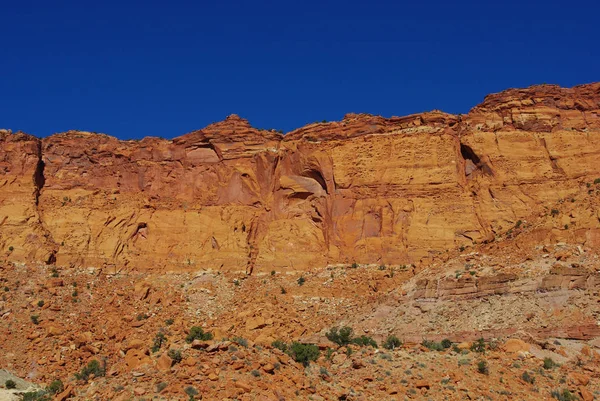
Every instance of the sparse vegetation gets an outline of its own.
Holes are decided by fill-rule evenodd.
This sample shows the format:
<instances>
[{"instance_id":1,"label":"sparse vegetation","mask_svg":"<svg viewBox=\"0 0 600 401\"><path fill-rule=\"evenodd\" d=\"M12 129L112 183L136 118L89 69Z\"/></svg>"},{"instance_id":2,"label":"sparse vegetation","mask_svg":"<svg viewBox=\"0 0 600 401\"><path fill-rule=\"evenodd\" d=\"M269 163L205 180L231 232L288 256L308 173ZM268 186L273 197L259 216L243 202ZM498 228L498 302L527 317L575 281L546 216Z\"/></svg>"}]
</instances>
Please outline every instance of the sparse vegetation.
<instances>
[{"instance_id":1,"label":"sparse vegetation","mask_svg":"<svg viewBox=\"0 0 600 401\"><path fill-rule=\"evenodd\" d=\"M301 286L305 283L306 279L302 276L300 276L297 281L298 285Z\"/></svg>"},{"instance_id":2,"label":"sparse vegetation","mask_svg":"<svg viewBox=\"0 0 600 401\"><path fill-rule=\"evenodd\" d=\"M326 333L326 338L335 343L341 346L344 346L350 344L352 337L353 332L352 328L346 326L339 329L336 327L330 329L330 331Z\"/></svg>"},{"instance_id":3,"label":"sparse vegetation","mask_svg":"<svg viewBox=\"0 0 600 401\"><path fill-rule=\"evenodd\" d=\"M198 395L199 394L197 390L193 387L191 386L187 386L184 391L188 396L190 401L196 400L195 399L196 395Z\"/></svg>"},{"instance_id":4,"label":"sparse vegetation","mask_svg":"<svg viewBox=\"0 0 600 401\"><path fill-rule=\"evenodd\" d=\"M5 388L8 389L15 389L16 387L16 382L14 382L14 381L10 379L5 381Z\"/></svg>"},{"instance_id":5,"label":"sparse vegetation","mask_svg":"<svg viewBox=\"0 0 600 401\"><path fill-rule=\"evenodd\" d=\"M301 363L305 366L309 365L311 361L315 361L319 356L320 352L317 346L313 344L304 344L297 342L293 342L288 349L288 354L297 362Z\"/></svg>"},{"instance_id":6,"label":"sparse vegetation","mask_svg":"<svg viewBox=\"0 0 600 401\"><path fill-rule=\"evenodd\" d=\"M212 333L205 333L203 329L198 326L194 326L190 329L189 333L185 339L187 343L191 343L195 340L200 340L205 341L214 339Z\"/></svg>"},{"instance_id":7,"label":"sparse vegetation","mask_svg":"<svg viewBox=\"0 0 600 401\"><path fill-rule=\"evenodd\" d=\"M489 366L487 362L483 360L478 362L477 367L478 372L482 374L489 375Z\"/></svg>"},{"instance_id":8,"label":"sparse vegetation","mask_svg":"<svg viewBox=\"0 0 600 401\"><path fill-rule=\"evenodd\" d=\"M242 337L236 337L232 339L234 340L233 341L238 344L246 348L247 346L248 348L248 340Z\"/></svg>"},{"instance_id":9,"label":"sparse vegetation","mask_svg":"<svg viewBox=\"0 0 600 401\"><path fill-rule=\"evenodd\" d=\"M551 209L551 216L553 216L554 217L559 215L559 211L556 209Z\"/></svg>"},{"instance_id":10,"label":"sparse vegetation","mask_svg":"<svg viewBox=\"0 0 600 401\"><path fill-rule=\"evenodd\" d=\"M545 357L543 363L543 368L547 370L553 369L554 368L558 366L558 365L553 359L549 357Z\"/></svg>"},{"instance_id":11,"label":"sparse vegetation","mask_svg":"<svg viewBox=\"0 0 600 401\"><path fill-rule=\"evenodd\" d=\"M398 337L391 335L389 335L383 344L384 349L392 350L401 346L402 346L402 342Z\"/></svg>"},{"instance_id":12,"label":"sparse vegetation","mask_svg":"<svg viewBox=\"0 0 600 401\"><path fill-rule=\"evenodd\" d=\"M52 381L48 387L46 389L48 393L54 394L58 394L64 391L64 386L63 382L59 379Z\"/></svg>"},{"instance_id":13,"label":"sparse vegetation","mask_svg":"<svg viewBox=\"0 0 600 401\"><path fill-rule=\"evenodd\" d=\"M427 348L434 351L443 351L451 347L453 343L449 340L445 339L440 342L437 342L428 340L424 340L422 341L422 345Z\"/></svg>"},{"instance_id":14,"label":"sparse vegetation","mask_svg":"<svg viewBox=\"0 0 600 401\"><path fill-rule=\"evenodd\" d=\"M169 350L167 353L167 355L175 362L173 363L178 363L182 361L182 359L183 359L181 350L177 349L169 349Z\"/></svg>"},{"instance_id":15,"label":"sparse vegetation","mask_svg":"<svg viewBox=\"0 0 600 401\"><path fill-rule=\"evenodd\" d=\"M43 300L39 300L37 304L39 308L40 307L43 307L45 303Z\"/></svg>"},{"instance_id":16,"label":"sparse vegetation","mask_svg":"<svg viewBox=\"0 0 600 401\"><path fill-rule=\"evenodd\" d=\"M578 399L578 397L576 396L567 389L562 389L564 390L552 390L551 392L551 396L556 399L560 401L574 401Z\"/></svg>"},{"instance_id":17,"label":"sparse vegetation","mask_svg":"<svg viewBox=\"0 0 600 401\"><path fill-rule=\"evenodd\" d=\"M172 325L174 323L174 319L170 318L165 320L165 324L168 326Z\"/></svg>"},{"instance_id":18,"label":"sparse vegetation","mask_svg":"<svg viewBox=\"0 0 600 401\"><path fill-rule=\"evenodd\" d=\"M275 340L271 345L275 348L281 350L282 352L286 352L287 350L287 344L280 340Z\"/></svg>"},{"instance_id":19,"label":"sparse vegetation","mask_svg":"<svg viewBox=\"0 0 600 401\"><path fill-rule=\"evenodd\" d=\"M158 352L162 346L166 341L166 337L162 331L159 331L155 336L153 343L153 345L150 350L154 353Z\"/></svg>"},{"instance_id":20,"label":"sparse vegetation","mask_svg":"<svg viewBox=\"0 0 600 401\"><path fill-rule=\"evenodd\" d=\"M484 339L482 338L480 338L474 342L470 347L471 351L482 353L485 353L486 349L486 344Z\"/></svg>"},{"instance_id":21,"label":"sparse vegetation","mask_svg":"<svg viewBox=\"0 0 600 401\"><path fill-rule=\"evenodd\" d=\"M38 325L39 323L39 315L31 315L30 318L33 324Z\"/></svg>"},{"instance_id":22,"label":"sparse vegetation","mask_svg":"<svg viewBox=\"0 0 600 401\"><path fill-rule=\"evenodd\" d=\"M530 384L534 384L535 380L535 377L527 371L524 371L521 376L521 379L526 382Z\"/></svg>"},{"instance_id":23,"label":"sparse vegetation","mask_svg":"<svg viewBox=\"0 0 600 401\"><path fill-rule=\"evenodd\" d=\"M98 360L92 360L77 373L75 373L75 379L85 381L87 382L90 376L97 377L101 377L105 376L106 371L105 366L101 364Z\"/></svg>"}]
</instances>

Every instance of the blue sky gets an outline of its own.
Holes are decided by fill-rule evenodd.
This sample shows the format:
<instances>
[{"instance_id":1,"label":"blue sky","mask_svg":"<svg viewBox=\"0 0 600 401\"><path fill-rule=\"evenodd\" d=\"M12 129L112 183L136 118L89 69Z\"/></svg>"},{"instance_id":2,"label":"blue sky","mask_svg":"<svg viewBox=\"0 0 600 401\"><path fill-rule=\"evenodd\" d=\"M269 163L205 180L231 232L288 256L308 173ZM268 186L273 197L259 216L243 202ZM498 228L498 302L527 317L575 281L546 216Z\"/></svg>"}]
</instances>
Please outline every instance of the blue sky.
<instances>
[{"instance_id":1,"label":"blue sky","mask_svg":"<svg viewBox=\"0 0 600 401\"><path fill-rule=\"evenodd\" d=\"M434 109L464 114L488 93L540 83L553 83L569 86L600 80L599 22L600 2L587 0L577 2L539 1L466 2L430 1L410 2L390 1L188 1L111 1L93 2L1 1L2 21L0 75L0 126L41 136L72 129L102 132L127 140L151 135L171 138L218 121L235 112L257 127L281 129L288 131L314 121L339 120L347 112L366 112L385 116L402 115Z\"/></svg>"}]
</instances>

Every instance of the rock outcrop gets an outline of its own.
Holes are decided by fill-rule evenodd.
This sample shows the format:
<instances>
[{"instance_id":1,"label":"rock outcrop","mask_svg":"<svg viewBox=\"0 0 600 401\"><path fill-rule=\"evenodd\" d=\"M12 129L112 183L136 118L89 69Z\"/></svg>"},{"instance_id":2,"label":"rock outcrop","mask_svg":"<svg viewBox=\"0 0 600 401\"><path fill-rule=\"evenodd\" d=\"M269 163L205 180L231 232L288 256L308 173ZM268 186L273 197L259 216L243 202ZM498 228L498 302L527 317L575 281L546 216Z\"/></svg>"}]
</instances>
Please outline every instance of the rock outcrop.
<instances>
[{"instance_id":1,"label":"rock outcrop","mask_svg":"<svg viewBox=\"0 0 600 401\"><path fill-rule=\"evenodd\" d=\"M20 133L0 132L0 250L7 261L56 263L61 266L93 266L112 270L129 269L205 269L235 271L303 270L332 263L420 264L451 249L496 239L523 222L551 215L536 227L538 239L563 240L590 246L600 246L600 216L597 209L577 205L569 215L554 215L555 206L583 190L596 196L594 181L600 174L600 82L567 89L551 85L509 90L489 96L468 114L456 116L437 111L402 117L386 118L362 114L348 114L339 122L311 124L284 135L251 127L247 121L235 116L172 140L148 137L140 141L122 141L106 135L72 131L40 139Z\"/></svg>"}]
</instances>

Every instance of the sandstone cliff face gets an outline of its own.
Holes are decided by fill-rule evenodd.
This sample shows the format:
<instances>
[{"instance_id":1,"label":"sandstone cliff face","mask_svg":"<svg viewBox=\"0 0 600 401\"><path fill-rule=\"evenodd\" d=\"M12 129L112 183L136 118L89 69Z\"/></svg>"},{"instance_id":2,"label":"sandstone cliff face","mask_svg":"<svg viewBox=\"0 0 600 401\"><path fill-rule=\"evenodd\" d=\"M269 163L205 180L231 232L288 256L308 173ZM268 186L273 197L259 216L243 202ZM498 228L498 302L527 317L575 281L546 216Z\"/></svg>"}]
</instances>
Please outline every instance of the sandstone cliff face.
<instances>
[{"instance_id":1,"label":"sandstone cliff face","mask_svg":"<svg viewBox=\"0 0 600 401\"><path fill-rule=\"evenodd\" d=\"M599 211L578 204L570 214L539 219L600 176L600 83L566 89L548 85L490 95L467 115L455 116L437 111L404 117L385 118L368 115L347 115L342 121L309 125L282 136L272 131L259 131L237 116L171 140L149 138L139 141L120 141L110 136L71 131L39 140L25 134L0 133L0 247L6 259L122 269L212 269L262 271L277 269L301 270L330 263L354 263L417 264L448 250L475 242L490 241L514 227L519 220L536 225L539 238L570 241L590 245L600 245Z\"/></svg>"}]
</instances>

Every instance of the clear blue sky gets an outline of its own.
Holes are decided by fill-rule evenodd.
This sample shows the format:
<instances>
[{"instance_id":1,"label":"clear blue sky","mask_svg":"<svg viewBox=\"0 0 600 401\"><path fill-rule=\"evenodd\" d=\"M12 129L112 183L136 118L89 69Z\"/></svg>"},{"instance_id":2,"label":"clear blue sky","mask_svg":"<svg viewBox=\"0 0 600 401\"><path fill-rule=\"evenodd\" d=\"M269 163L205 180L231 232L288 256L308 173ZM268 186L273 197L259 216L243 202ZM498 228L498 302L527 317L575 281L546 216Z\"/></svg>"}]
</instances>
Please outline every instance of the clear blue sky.
<instances>
[{"instance_id":1,"label":"clear blue sky","mask_svg":"<svg viewBox=\"0 0 600 401\"><path fill-rule=\"evenodd\" d=\"M340 120L346 112L366 112L385 116L402 115L434 109L463 114L492 92L546 82L569 86L600 80L600 1L412 1L216 1L5 1L1 3L0 64L0 126L41 136L71 129L103 132L126 140L150 135L171 138L223 119L232 112L249 119L253 126L287 131L318 120Z\"/></svg>"}]
</instances>

